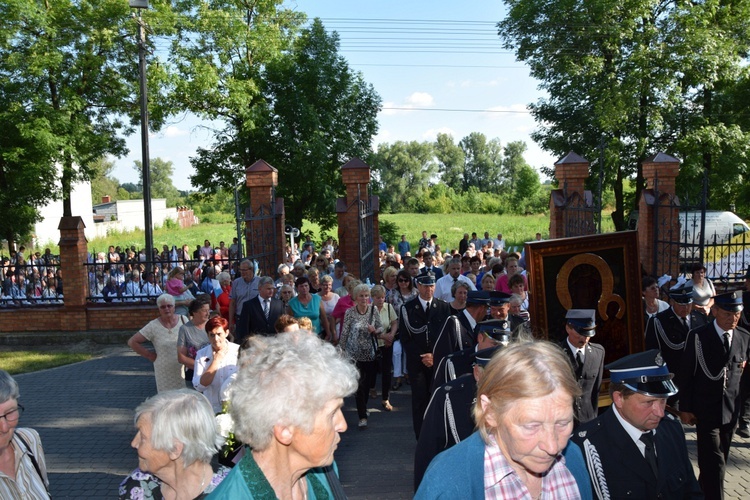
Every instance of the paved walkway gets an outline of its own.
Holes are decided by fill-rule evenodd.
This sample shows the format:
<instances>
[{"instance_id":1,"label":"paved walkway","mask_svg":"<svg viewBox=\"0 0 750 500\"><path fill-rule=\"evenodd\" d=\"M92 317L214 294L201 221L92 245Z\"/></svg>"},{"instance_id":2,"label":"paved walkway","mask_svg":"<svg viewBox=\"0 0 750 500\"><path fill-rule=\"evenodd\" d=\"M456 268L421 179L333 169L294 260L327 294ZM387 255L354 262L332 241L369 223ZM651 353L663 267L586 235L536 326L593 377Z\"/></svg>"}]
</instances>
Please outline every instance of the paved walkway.
<instances>
[{"instance_id":1,"label":"paved walkway","mask_svg":"<svg viewBox=\"0 0 750 500\"><path fill-rule=\"evenodd\" d=\"M21 392L21 401L25 408L21 425L37 429L41 434L50 474L51 492L54 498L116 498L118 484L137 464L137 455L130 445L133 434L133 409L147 397L155 393L155 383L150 363L124 348L105 357L40 372L16 376ZM350 499L406 499L412 496L412 464L415 441L411 426L409 387L405 386L391 396L394 412L381 412L380 399L369 402L372 410L367 431L359 431L353 397L346 400L345 415L350 428L343 436L336 455L344 488ZM746 499L750 490L750 440L736 438L732 448L726 483L726 499ZM695 466L695 435L693 430L686 429L692 459Z\"/></svg>"}]
</instances>

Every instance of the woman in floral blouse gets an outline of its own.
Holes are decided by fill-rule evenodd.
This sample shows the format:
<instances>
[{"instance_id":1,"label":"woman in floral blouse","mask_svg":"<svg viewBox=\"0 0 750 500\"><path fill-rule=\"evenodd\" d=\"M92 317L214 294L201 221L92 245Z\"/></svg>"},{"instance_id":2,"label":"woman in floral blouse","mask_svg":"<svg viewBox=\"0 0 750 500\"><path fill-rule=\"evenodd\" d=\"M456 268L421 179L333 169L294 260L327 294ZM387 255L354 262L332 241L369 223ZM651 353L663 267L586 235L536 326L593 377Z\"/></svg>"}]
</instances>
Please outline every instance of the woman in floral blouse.
<instances>
[{"instance_id":1,"label":"woman in floral blouse","mask_svg":"<svg viewBox=\"0 0 750 500\"><path fill-rule=\"evenodd\" d=\"M356 305L345 312L340 344L348 355L355 361L360 374L356 398L356 402L359 419L359 428L364 430L367 426L367 405L369 394L369 390L376 375L376 362L377 338L383 335L383 329L379 313L369 304L370 294L370 289L368 285L362 284L354 288L352 295Z\"/></svg>"}]
</instances>

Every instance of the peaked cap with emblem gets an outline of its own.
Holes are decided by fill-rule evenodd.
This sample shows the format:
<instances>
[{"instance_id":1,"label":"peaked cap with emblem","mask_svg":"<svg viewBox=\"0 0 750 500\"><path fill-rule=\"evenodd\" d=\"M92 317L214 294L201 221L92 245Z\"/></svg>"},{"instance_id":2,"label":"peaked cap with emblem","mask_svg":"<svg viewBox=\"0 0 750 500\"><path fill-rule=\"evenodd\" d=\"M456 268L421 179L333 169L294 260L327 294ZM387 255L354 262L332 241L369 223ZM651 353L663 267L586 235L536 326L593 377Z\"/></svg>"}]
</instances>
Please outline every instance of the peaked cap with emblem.
<instances>
[{"instance_id":1,"label":"peaked cap with emblem","mask_svg":"<svg viewBox=\"0 0 750 500\"><path fill-rule=\"evenodd\" d=\"M588 337L592 337L596 334L595 329L596 325L595 320L596 311L593 309L569 309L566 314L566 322L579 334Z\"/></svg>"},{"instance_id":2,"label":"peaked cap with emblem","mask_svg":"<svg viewBox=\"0 0 750 500\"><path fill-rule=\"evenodd\" d=\"M425 273L427 274L419 275L416 279L417 283L423 285L435 285L436 281L435 279L435 275L432 273Z\"/></svg>"},{"instance_id":3,"label":"peaked cap with emblem","mask_svg":"<svg viewBox=\"0 0 750 500\"><path fill-rule=\"evenodd\" d=\"M624 357L605 366L610 372L611 383L621 383L633 391L652 397L668 397L677 394L678 390L672 380L673 376L663 359L658 349L653 349L648 351L629 355Z\"/></svg>"},{"instance_id":4,"label":"peaked cap with emblem","mask_svg":"<svg viewBox=\"0 0 750 500\"><path fill-rule=\"evenodd\" d=\"M501 291L489 291L489 300L490 306L500 306L505 304L509 302L512 295Z\"/></svg>"},{"instance_id":5,"label":"peaked cap with emblem","mask_svg":"<svg viewBox=\"0 0 750 500\"><path fill-rule=\"evenodd\" d=\"M491 338L506 345L510 340L511 331L510 322L506 320L494 319L477 323L477 329L478 333L485 333Z\"/></svg>"},{"instance_id":6,"label":"peaked cap with emblem","mask_svg":"<svg viewBox=\"0 0 750 500\"><path fill-rule=\"evenodd\" d=\"M734 291L716 295L714 298L714 304L719 308L731 312L741 312L743 308L742 292L738 291Z\"/></svg>"},{"instance_id":7,"label":"peaked cap with emblem","mask_svg":"<svg viewBox=\"0 0 750 500\"><path fill-rule=\"evenodd\" d=\"M677 303L682 304L688 304L693 302L693 287L684 283L681 284L669 289L669 297Z\"/></svg>"}]
</instances>

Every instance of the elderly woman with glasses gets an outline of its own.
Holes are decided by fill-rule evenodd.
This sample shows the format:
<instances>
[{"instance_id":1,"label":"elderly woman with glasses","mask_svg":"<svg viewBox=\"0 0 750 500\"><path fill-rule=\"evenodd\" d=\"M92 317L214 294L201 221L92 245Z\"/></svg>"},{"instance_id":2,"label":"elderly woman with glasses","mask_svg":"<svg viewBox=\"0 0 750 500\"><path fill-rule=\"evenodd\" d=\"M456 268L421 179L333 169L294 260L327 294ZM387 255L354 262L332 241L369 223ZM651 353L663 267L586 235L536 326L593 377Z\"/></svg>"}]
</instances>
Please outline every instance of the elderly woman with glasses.
<instances>
[{"instance_id":1,"label":"elderly woman with glasses","mask_svg":"<svg viewBox=\"0 0 750 500\"><path fill-rule=\"evenodd\" d=\"M209 403L204 396L190 389L162 392L137 406L134 419L137 432L131 443L138 455L138 467L119 485L119 498L132 500L173 498L178 499L189 499L202 498L213 490L229 474L229 469L220 466L215 472L210 462L222 443L216 419Z\"/></svg>"},{"instance_id":2,"label":"elderly woman with glasses","mask_svg":"<svg viewBox=\"0 0 750 500\"><path fill-rule=\"evenodd\" d=\"M128 345L135 352L153 363L156 380L157 392L183 388L185 384L183 377L183 367L177 356L177 349L179 329L190 321L187 317L175 314L175 298L168 294L162 294L156 300L160 316L150 322L128 340ZM147 349L143 344L150 341L154 347L154 351Z\"/></svg>"},{"instance_id":3,"label":"elderly woman with glasses","mask_svg":"<svg viewBox=\"0 0 750 500\"><path fill-rule=\"evenodd\" d=\"M48 491L49 484L44 453L39 435L35 430L28 428L17 428L20 416L23 411L23 407L18 401L20 394L18 384L5 370L0 371L0 498L7 499L46 499L50 498Z\"/></svg>"},{"instance_id":4,"label":"elderly woman with glasses","mask_svg":"<svg viewBox=\"0 0 750 500\"><path fill-rule=\"evenodd\" d=\"M266 498L299 499L344 498L334 463L334 452L347 425L342 412L344 398L353 393L357 385L357 373L354 365L345 359L332 345L304 332L289 332L271 337L251 337L236 379L230 390L230 412L235 424L234 435L248 446L248 451L223 482L209 497L218 499L231 498L254 499ZM341 496L334 496L333 491L339 491Z\"/></svg>"}]
</instances>

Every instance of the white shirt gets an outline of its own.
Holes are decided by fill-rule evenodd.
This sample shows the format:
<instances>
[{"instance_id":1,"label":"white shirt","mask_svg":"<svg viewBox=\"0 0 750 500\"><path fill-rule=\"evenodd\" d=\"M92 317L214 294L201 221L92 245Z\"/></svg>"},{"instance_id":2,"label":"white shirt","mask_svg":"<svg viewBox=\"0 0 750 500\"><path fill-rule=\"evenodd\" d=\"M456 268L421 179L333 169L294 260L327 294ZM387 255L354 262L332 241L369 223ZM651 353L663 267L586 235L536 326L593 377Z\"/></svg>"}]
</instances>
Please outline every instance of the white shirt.
<instances>
[{"instance_id":1,"label":"white shirt","mask_svg":"<svg viewBox=\"0 0 750 500\"><path fill-rule=\"evenodd\" d=\"M578 352L580 352L582 361L583 360L585 360L585 348L580 349L576 347L571 344L569 338L566 338L566 341L574 356L575 357L576 357Z\"/></svg>"},{"instance_id":2,"label":"white shirt","mask_svg":"<svg viewBox=\"0 0 750 500\"><path fill-rule=\"evenodd\" d=\"M448 302L454 301L451 293L451 289L454 282L454 278L448 274L437 280L435 290L434 296ZM466 283L472 291L476 291L476 288L469 278L460 274L456 279L461 282Z\"/></svg>"},{"instance_id":3,"label":"white shirt","mask_svg":"<svg viewBox=\"0 0 750 500\"><path fill-rule=\"evenodd\" d=\"M715 320L714 323L715 329L718 335L720 340L723 345L724 339L724 335L725 331L720 328L716 322ZM730 348L732 342L733 336L733 332L734 331L730 330L725 333L729 333L729 340Z\"/></svg>"},{"instance_id":4,"label":"white shirt","mask_svg":"<svg viewBox=\"0 0 750 500\"><path fill-rule=\"evenodd\" d=\"M615 405L612 405L611 409L614 411L617 419L620 423L625 431L634 442L645 459L645 443L640 440L640 438L643 433L644 432L635 427L624 419L618 411ZM652 431L655 436L656 429ZM654 452L658 454L658 449Z\"/></svg>"},{"instance_id":5,"label":"white shirt","mask_svg":"<svg viewBox=\"0 0 750 500\"><path fill-rule=\"evenodd\" d=\"M223 385L237 370L237 365L239 350L239 345L231 342L228 343L229 351L222 359L220 368L219 366L210 385L204 386L200 384L201 377L213 360L213 353L211 344L209 344L198 351L196 355L194 374L192 382L196 390L204 394L211 404L215 413L222 411L221 390Z\"/></svg>"}]
</instances>

